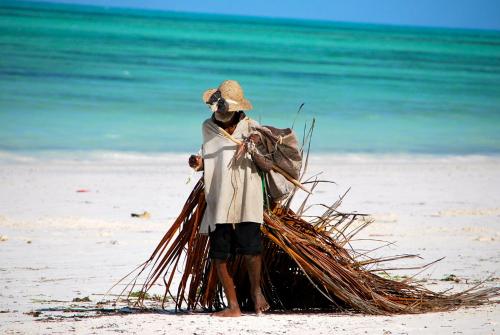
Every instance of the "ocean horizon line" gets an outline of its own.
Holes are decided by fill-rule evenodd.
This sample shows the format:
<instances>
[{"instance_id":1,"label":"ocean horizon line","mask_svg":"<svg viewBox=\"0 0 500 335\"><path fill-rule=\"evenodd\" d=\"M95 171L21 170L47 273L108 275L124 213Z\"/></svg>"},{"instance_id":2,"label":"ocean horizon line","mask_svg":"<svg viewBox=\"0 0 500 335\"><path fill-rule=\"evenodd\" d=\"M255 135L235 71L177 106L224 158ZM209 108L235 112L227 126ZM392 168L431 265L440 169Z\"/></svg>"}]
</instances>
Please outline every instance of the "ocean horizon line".
<instances>
[{"instance_id":1,"label":"ocean horizon line","mask_svg":"<svg viewBox=\"0 0 500 335\"><path fill-rule=\"evenodd\" d=\"M358 22L334 20L316 19L286 17L272 16L260 16L237 14L227 14L187 11L181 11L156 8L149 8L118 6L107 6L91 4L73 3L59 3L47 1L33 0L8 0L0 3L0 7L4 4L30 4L30 5L59 8L85 8L87 9L92 8L104 12L112 14L130 14L130 12L137 16L159 16L165 15L170 16L178 15L181 16L198 16L206 18L212 17L217 20L226 19L234 19L246 22L256 21L262 21L266 23L277 21L282 24L291 23L313 26L326 25L331 27L368 29L371 28L402 30L412 31L421 29L426 31L465 33L485 33L500 34L500 29L493 29L436 26L393 24L389 23ZM140 13L145 15L136 15Z\"/></svg>"}]
</instances>

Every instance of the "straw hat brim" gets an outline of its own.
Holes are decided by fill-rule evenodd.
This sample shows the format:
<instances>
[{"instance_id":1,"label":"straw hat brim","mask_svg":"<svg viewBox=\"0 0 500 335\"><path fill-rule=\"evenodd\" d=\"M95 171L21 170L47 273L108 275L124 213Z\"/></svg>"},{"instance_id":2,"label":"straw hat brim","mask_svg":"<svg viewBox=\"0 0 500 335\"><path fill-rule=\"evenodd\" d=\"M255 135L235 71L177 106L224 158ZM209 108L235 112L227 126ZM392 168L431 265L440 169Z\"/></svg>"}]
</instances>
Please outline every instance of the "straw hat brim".
<instances>
[{"instance_id":1,"label":"straw hat brim","mask_svg":"<svg viewBox=\"0 0 500 335\"><path fill-rule=\"evenodd\" d=\"M229 111L250 110L253 108L252 104L245 98L243 97L237 101L230 99L226 99L226 100L229 104ZM203 95L203 99L204 103L207 103L210 98L217 90L217 88L212 88L214 89L209 89L204 92Z\"/></svg>"}]
</instances>

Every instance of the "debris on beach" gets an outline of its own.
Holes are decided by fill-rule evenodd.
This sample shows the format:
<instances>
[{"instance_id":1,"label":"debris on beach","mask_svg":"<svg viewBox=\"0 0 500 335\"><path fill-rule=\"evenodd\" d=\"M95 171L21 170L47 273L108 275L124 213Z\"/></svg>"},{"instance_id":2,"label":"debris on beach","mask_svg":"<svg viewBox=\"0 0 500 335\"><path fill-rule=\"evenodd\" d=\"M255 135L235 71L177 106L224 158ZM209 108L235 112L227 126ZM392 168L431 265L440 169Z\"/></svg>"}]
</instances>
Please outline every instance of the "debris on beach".
<instances>
[{"instance_id":1,"label":"debris on beach","mask_svg":"<svg viewBox=\"0 0 500 335\"><path fill-rule=\"evenodd\" d=\"M79 189L75 191L78 193L86 193L91 191L88 189Z\"/></svg>"},{"instance_id":2,"label":"debris on beach","mask_svg":"<svg viewBox=\"0 0 500 335\"><path fill-rule=\"evenodd\" d=\"M495 241L495 237L491 236L479 236L474 239L475 241L484 242L493 242Z\"/></svg>"},{"instance_id":3,"label":"debris on beach","mask_svg":"<svg viewBox=\"0 0 500 335\"><path fill-rule=\"evenodd\" d=\"M131 217L133 217L145 219L150 219L151 215L148 211L144 211L144 212L139 214L135 213L131 213Z\"/></svg>"},{"instance_id":4,"label":"debris on beach","mask_svg":"<svg viewBox=\"0 0 500 335\"><path fill-rule=\"evenodd\" d=\"M74 298L73 297L72 302L91 302L90 298L88 297L90 296L87 296L82 298L78 297Z\"/></svg>"},{"instance_id":5,"label":"debris on beach","mask_svg":"<svg viewBox=\"0 0 500 335\"><path fill-rule=\"evenodd\" d=\"M455 275L454 274L450 274L441 279L441 281L452 281L456 283L460 283L461 280Z\"/></svg>"},{"instance_id":6,"label":"debris on beach","mask_svg":"<svg viewBox=\"0 0 500 335\"><path fill-rule=\"evenodd\" d=\"M4 235L0 235L0 242L3 242L8 240L8 236Z\"/></svg>"},{"instance_id":7,"label":"debris on beach","mask_svg":"<svg viewBox=\"0 0 500 335\"><path fill-rule=\"evenodd\" d=\"M39 317L42 313L39 311L29 311L31 312L27 312L23 314L29 315L35 317Z\"/></svg>"}]
</instances>

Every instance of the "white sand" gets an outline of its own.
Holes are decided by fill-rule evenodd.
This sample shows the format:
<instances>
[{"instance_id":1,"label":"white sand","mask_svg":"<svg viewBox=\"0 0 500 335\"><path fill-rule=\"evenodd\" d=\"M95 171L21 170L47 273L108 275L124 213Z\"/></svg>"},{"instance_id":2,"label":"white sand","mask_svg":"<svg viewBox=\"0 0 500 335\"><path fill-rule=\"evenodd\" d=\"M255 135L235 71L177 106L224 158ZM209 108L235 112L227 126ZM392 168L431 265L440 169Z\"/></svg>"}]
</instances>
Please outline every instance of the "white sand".
<instances>
[{"instance_id":1,"label":"white sand","mask_svg":"<svg viewBox=\"0 0 500 335\"><path fill-rule=\"evenodd\" d=\"M72 298L90 296L93 305L117 279L146 259L179 211L199 174L186 186L190 171L186 164L188 154L144 156L107 153L59 158L55 155L41 158L0 153L0 333L83 333L169 333L192 334L260 333L413 334L491 334L500 328L500 306L492 305L471 309L460 309L454 312L392 317L330 314L271 314L258 318L252 315L234 319L216 319L204 314L140 314L72 319L72 313L65 313L67 320L47 321L47 313L34 317L23 313L42 308L70 306ZM423 259L399 261L396 265L421 265L444 256L444 260L419 275L432 290L463 289L480 280L493 277L486 285L499 286L500 279L500 158L487 157L375 156L342 155L338 156L313 156L308 170L310 175L323 171L321 178L336 181L337 185L326 185L315 191L314 203L332 203L351 186L340 210L373 214L377 221L359 236L396 242L395 246L379 250L376 255L390 255L402 253L419 253ZM146 210L152 214L149 220L130 218L130 212L139 213ZM460 284L441 281L447 274L456 274L461 280ZM89 192L75 192L81 188Z\"/></svg>"}]
</instances>

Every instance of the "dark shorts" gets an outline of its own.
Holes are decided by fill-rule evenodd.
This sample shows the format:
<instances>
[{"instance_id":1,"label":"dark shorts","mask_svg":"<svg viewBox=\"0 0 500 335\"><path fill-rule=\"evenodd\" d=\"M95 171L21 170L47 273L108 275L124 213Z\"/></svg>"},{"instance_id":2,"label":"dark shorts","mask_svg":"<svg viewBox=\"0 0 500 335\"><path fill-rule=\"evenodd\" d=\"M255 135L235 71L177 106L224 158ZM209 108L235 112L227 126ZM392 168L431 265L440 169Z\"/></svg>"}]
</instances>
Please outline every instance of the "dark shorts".
<instances>
[{"instance_id":1,"label":"dark shorts","mask_svg":"<svg viewBox=\"0 0 500 335\"><path fill-rule=\"evenodd\" d=\"M232 224L216 224L216 230L209 233L210 239L210 246L209 257L217 259L226 259L231 255L237 254L250 255L257 255L262 253L262 243L260 227L260 223L250 222L242 222L234 225Z\"/></svg>"}]
</instances>

